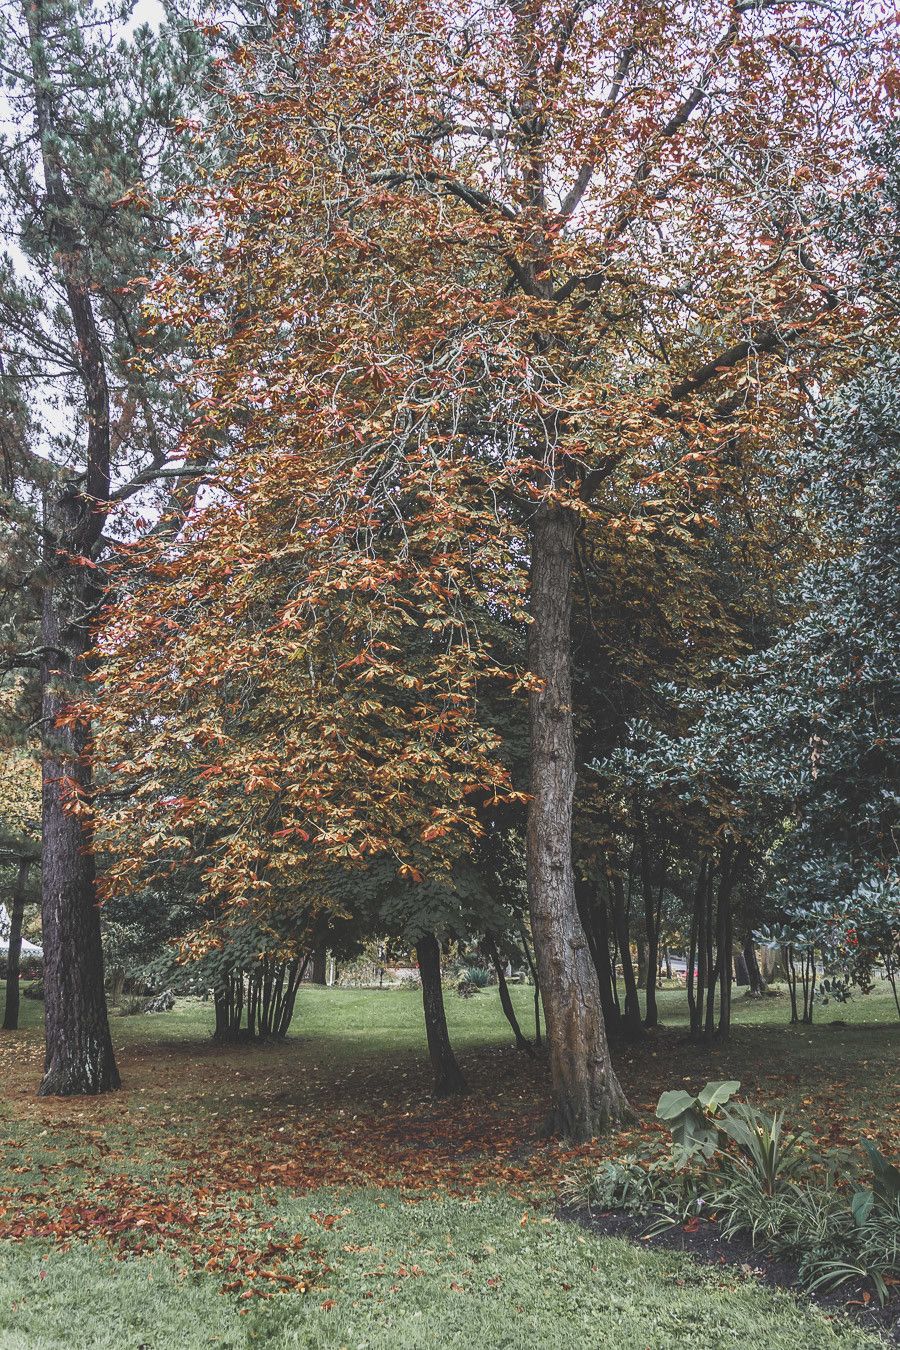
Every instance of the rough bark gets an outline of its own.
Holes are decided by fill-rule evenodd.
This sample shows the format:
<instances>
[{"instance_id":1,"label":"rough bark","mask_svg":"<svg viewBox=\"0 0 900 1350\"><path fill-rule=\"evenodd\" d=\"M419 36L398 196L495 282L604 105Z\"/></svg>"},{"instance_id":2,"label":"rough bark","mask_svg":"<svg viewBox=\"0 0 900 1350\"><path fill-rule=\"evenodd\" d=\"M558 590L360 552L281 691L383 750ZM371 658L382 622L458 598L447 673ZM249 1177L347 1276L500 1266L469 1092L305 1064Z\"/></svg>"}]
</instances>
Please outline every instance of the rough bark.
<instances>
[{"instance_id":1,"label":"rough bark","mask_svg":"<svg viewBox=\"0 0 900 1350\"><path fill-rule=\"evenodd\" d=\"M10 923L7 964L5 1007L3 1030L18 1030L20 995L20 964L27 878L31 863L31 859L23 858L19 860L16 880L11 898Z\"/></svg>"},{"instance_id":2,"label":"rough bark","mask_svg":"<svg viewBox=\"0 0 900 1350\"><path fill-rule=\"evenodd\" d=\"M90 626L99 597L85 562L101 535L110 489L110 403L102 342L84 266L85 248L72 220L72 204L66 183L51 75L47 65L43 6L36 0L24 5L32 70L36 131L45 188L45 224L55 235L61 282L72 324L85 403L87 434L84 472L55 488L46 521L46 579L42 610L42 724L45 740L42 773L42 939L45 956L45 1074L39 1090L41 1096L104 1092L119 1086L107 1016L91 828L80 808L91 800L91 774L87 729L79 723L58 723L77 699L90 643Z\"/></svg>"},{"instance_id":3,"label":"rough bark","mask_svg":"<svg viewBox=\"0 0 900 1350\"><path fill-rule=\"evenodd\" d=\"M752 938L752 934L748 934L744 943L742 954L746 967L750 995L759 996L766 992L766 985L760 968Z\"/></svg>"},{"instance_id":4,"label":"rough bark","mask_svg":"<svg viewBox=\"0 0 900 1350\"><path fill-rule=\"evenodd\" d=\"M426 934L419 939L416 948L423 993L423 1005L428 1049L434 1075L434 1091L436 1096L442 1097L466 1091L466 1084L450 1043L441 985L440 946L434 934Z\"/></svg>"},{"instance_id":5,"label":"rough bark","mask_svg":"<svg viewBox=\"0 0 900 1350\"><path fill-rule=\"evenodd\" d=\"M597 977L577 911L572 854L572 810L575 780L575 753L572 720L570 629L577 518L570 510L544 503L535 513L531 536L532 566L528 665L538 684L529 697L531 764L531 798L528 814L526 860L529 903L545 1014L554 1106L554 1127L573 1142L587 1140L626 1118L628 1107L611 1062L602 1015Z\"/></svg>"},{"instance_id":6,"label":"rough bark","mask_svg":"<svg viewBox=\"0 0 900 1350\"><path fill-rule=\"evenodd\" d=\"M45 1027L45 1071L39 1095L97 1094L120 1086L110 1035L103 975L103 962L92 831L87 807L92 789L87 727L70 713L78 699L84 658L89 649L88 619L96 600L87 569L70 564L67 551L56 550L48 560L48 576L43 594L42 637L46 655L42 671L42 716L45 739L42 767L42 941L44 949ZM78 539L83 530L84 500L73 486L60 496L48 523L58 541Z\"/></svg>"}]
</instances>

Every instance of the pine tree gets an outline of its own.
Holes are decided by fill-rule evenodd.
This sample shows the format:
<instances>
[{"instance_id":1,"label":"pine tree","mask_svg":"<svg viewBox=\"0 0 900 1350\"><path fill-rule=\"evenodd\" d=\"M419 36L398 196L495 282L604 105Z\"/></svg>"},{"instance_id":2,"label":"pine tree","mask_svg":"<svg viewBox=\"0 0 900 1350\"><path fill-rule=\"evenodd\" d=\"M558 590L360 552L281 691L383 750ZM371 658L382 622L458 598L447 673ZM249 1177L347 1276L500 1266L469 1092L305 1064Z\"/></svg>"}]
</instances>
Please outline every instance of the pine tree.
<instances>
[{"instance_id":1,"label":"pine tree","mask_svg":"<svg viewBox=\"0 0 900 1350\"><path fill-rule=\"evenodd\" d=\"M45 957L46 1060L42 1094L108 1091L119 1083L107 1021L91 817L93 791L89 725L76 709L92 659L92 624L106 589L104 560L114 539L133 532L154 511L147 485L167 485L166 497L186 490L187 476L174 460L177 417L151 358L133 363L140 341L142 280L174 227L168 194L184 170L176 130L198 69L199 48L188 30L128 28L129 7L96 5L90 0L28 0L4 11L0 38L12 127L0 143L0 169L10 250L0 274L0 329L4 381L1 417L16 430L4 443L5 572L27 578L30 602L10 621L4 667L34 670L41 694L43 817L42 916Z\"/></svg>"}]
</instances>

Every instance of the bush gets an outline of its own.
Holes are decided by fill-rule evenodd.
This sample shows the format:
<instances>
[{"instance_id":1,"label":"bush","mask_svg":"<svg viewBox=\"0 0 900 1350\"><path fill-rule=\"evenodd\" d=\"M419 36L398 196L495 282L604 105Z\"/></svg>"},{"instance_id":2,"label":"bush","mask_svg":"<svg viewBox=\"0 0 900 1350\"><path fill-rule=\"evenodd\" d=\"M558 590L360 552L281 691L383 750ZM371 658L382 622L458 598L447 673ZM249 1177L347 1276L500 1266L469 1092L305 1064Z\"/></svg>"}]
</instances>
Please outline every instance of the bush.
<instances>
[{"instance_id":1,"label":"bush","mask_svg":"<svg viewBox=\"0 0 900 1350\"><path fill-rule=\"evenodd\" d=\"M863 1142L872 1173L871 1187L851 1189L859 1166L843 1151L829 1159L813 1148L805 1135L786 1132L781 1112L770 1116L749 1104L731 1102L739 1083L709 1083L696 1098L681 1090L662 1094L656 1113L672 1130L673 1144L669 1154L606 1161L588 1177L566 1183L565 1198L633 1215L654 1216L645 1237L704 1212L715 1215L725 1236L747 1234L755 1247L796 1261L801 1282L810 1290L837 1288L851 1279L870 1283L882 1304L900 1273L900 1171L867 1140Z\"/></svg>"},{"instance_id":2,"label":"bush","mask_svg":"<svg viewBox=\"0 0 900 1350\"><path fill-rule=\"evenodd\" d=\"M483 967L477 966L462 967L459 971L459 982L465 981L472 985L477 989L483 989L489 986L491 982L491 974L489 970Z\"/></svg>"},{"instance_id":3,"label":"bush","mask_svg":"<svg viewBox=\"0 0 900 1350\"><path fill-rule=\"evenodd\" d=\"M468 998L473 996L483 989L489 986L491 979L491 974L487 969L477 966L460 967L458 974L457 992L460 997Z\"/></svg>"}]
</instances>

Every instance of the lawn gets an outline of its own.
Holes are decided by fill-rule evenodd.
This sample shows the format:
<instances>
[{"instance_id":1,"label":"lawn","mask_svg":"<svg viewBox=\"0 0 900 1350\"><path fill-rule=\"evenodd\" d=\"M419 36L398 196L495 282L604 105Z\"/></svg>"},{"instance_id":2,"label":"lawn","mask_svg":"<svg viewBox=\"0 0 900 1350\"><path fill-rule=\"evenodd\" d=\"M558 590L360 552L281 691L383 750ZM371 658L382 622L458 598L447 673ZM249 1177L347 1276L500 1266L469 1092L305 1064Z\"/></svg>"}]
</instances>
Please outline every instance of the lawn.
<instances>
[{"instance_id":1,"label":"lawn","mask_svg":"<svg viewBox=\"0 0 900 1350\"><path fill-rule=\"evenodd\" d=\"M661 992L664 1028L616 1056L621 1077L642 1118L633 1133L572 1151L540 1137L546 1095L545 1066L515 1053L494 990L447 1002L453 1040L473 1090L461 1101L435 1103L428 1098L420 999L415 991L302 990L291 1037L282 1046L217 1048L210 1041L211 1005L183 999L172 1014L112 1020L125 1088L101 1100L37 1100L33 1094L41 1070L40 1005L25 1000L26 1029L0 1037L4 1098L0 1123L0 1348L226 1346L445 1346L810 1347L878 1345L858 1328L724 1268L701 1267L685 1257L595 1237L555 1217L554 1196L559 1180L587 1160L623 1149L652 1126L652 1108L661 1089L718 1077L738 1077L755 1101L779 1105L829 1143L853 1146L864 1132L897 1151L897 1029L885 990L824 1014L813 1027L787 1027L787 999L737 1000L737 1024L729 1044L701 1051L685 1043L683 993ZM531 990L514 989L523 1027L529 1023Z\"/></svg>"}]
</instances>

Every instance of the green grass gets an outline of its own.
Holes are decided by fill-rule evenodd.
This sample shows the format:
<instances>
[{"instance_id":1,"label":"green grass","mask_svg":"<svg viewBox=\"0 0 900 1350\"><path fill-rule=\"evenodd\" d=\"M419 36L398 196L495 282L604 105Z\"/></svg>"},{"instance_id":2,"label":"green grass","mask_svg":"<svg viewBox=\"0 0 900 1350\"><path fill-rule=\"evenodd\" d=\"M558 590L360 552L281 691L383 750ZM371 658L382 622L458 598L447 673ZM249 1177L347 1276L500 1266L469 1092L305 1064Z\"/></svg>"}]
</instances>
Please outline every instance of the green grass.
<instances>
[{"instance_id":1,"label":"green grass","mask_svg":"<svg viewBox=\"0 0 900 1350\"><path fill-rule=\"evenodd\" d=\"M286 1234L307 1233L328 1270L306 1292L245 1301L217 1293L217 1282L157 1256L116 1263L84 1247L49 1255L30 1244L6 1249L0 1262L0 1347L6 1350L43 1350L66 1346L107 1348L234 1347L389 1347L399 1350L427 1347L615 1347L624 1350L738 1346L745 1350L822 1350L877 1346L877 1340L731 1273L702 1269L685 1257L641 1250L622 1241L600 1239L495 1195L472 1201L445 1198L410 1203L394 1192L314 1193L280 1202L277 1227ZM329 1230L310 1219L313 1212L338 1216ZM296 1257L296 1272L303 1273L308 1257Z\"/></svg>"},{"instance_id":2,"label":"green grass","mask_svg":"<svg viewBox=\"0 0 900 1350\"><path fill-rule=\"evenodd\" d=\"M26 1025L16 1036L0 1035L0 1073L8 1099L0 1105L0 1232L25 1215L21 1240L0 1242L0 1350L221 1346L424 1347L689 1347L866 1347L878 1343L800 1301L674 1255L596 1238L553 1218L553 1187L571 1168L629 1146L632 1140L605 1141L573 1156L538 1138L548 1091L545 1063L516 1055L494 988L465 1000L446 994L451 1036L473 1090L463 1101L432 1103L418 992L302 989L291 1037L282 1045L217 1047L210 1042L212 1007L199 1000L181 1000L173 1013L111 1020L125 1087L108 1099L55 1102L34 1099L41 1063L41 1004L23 1000ZM639 1047L619 1046L616 1063L630 1098L648 1121L661 1089L736 1076L755 1101L786 1107L789 1119L845 1147L867 1133L889 1142L896 1129L897 1025L889 992L823 1011L813 1027L789 1027L787 998L736 999L734 1033L728 1043L696 1048L687 1042L683 992L661 991L663 1027ZM309 1288L266 1299L269 1269L311 1281ZM523 1027L530 1034L532 990L512 989ZM264 1260L269 1243L303 1237L299 1250ZM184 1226L147 1211L156 1203L184 1209ZM337 1214L334 1227L315 1222L313 1215ZM121 1233L110 1220L128 1214Z\"/></svg>"}]
</instances>

